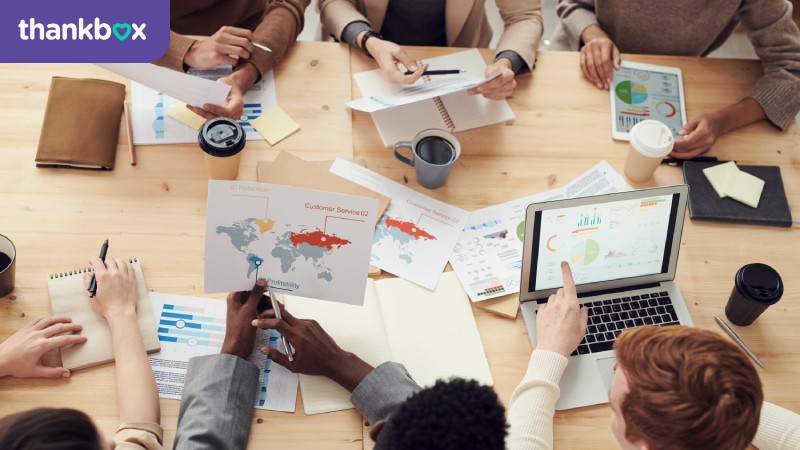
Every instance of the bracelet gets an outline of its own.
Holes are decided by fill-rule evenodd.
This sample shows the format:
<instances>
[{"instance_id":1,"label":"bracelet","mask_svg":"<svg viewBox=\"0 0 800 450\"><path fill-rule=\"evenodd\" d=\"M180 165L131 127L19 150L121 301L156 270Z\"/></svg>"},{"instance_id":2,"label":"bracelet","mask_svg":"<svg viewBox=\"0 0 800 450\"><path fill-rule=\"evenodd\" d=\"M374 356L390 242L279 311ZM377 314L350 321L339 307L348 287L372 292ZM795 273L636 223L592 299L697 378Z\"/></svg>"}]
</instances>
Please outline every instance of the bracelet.
<instances>
[{"instance_id":1,"label":"bracelet","mask_svg":"<svg viewBox=\"0 0 800 450\"><path fill-rule=\"evenodd\" d=\"M372 55L369 52L366 47L366 41L371 37L375 37L382 40L382 36L378 33L372 30L367 30L361 39L360 46L362 51L368 56L372 59Z\"/></svg>"}]
</instances>

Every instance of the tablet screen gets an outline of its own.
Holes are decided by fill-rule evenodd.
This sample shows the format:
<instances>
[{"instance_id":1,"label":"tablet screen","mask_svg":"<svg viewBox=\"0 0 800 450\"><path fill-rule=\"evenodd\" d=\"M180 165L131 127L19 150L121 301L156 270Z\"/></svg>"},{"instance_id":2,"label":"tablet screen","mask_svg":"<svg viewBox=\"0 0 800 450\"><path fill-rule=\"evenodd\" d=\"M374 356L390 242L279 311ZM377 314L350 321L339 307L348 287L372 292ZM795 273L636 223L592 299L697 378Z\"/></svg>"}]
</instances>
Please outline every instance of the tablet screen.
<instances>
[{"instance_id":1,"label":"tablet screen","mask_svg":"<svg viewBox=\"0 0 800 450\"><path fill-rule=\"evenodd\" d=\"M657 120L667 125L676 137L683 125L682 110L680 102L680 80L677 74L629 68L624 66L614 73L614 98L616 114L614 121L616 125L616 131L627 133L638 122L647 119Z\"/></svg>"}]
</instances>

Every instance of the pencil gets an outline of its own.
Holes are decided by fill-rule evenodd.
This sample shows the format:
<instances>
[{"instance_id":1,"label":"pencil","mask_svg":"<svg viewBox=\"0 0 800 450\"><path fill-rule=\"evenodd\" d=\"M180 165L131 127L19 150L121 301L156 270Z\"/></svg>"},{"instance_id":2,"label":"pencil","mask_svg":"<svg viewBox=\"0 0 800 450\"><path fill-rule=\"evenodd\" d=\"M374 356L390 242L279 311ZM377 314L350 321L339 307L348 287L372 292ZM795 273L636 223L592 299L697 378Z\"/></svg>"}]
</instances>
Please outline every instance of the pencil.
<instances>
[{"instance_id":1,"label":"pencil","mask_svg":"<svg viewBox=\"0 0 800 450\"><path fill-rule=\"evenodd\" d=\"M135 150L133 139L132 128L130 113L130 110L127 99L123 104L124 106L124 113L126 124L126 128L128 141L128 145L131 163L132 167L136 165Z\"/></svg>"}]
</instances>

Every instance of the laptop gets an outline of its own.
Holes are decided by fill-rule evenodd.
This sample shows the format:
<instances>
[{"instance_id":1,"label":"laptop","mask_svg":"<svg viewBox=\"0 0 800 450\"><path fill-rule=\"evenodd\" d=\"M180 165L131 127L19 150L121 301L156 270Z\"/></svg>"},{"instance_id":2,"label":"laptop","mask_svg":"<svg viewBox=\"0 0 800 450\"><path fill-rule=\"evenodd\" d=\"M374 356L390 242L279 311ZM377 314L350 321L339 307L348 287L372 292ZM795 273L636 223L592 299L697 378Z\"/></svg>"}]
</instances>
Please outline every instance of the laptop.
<instances>
[{"instance_id":1,"label":"laptop","mask_svg":"<svg viewBox=\"0 0 800 450\"><path fill-rule=\"evenodd\" d=\"M581 304L589 309L589 322L586 336L572 355L560 383L561 394L555 409L562 410L608 402L608 394L615 364L613 342L624 329L647 325L667 326L676 324L693 325L683 298L674 280L683 227L688 194L688 185L672 186L531 204L527 207L520 292L521 311L532 343L536 347L536 314L540 306L563 285L560 264L562 260L570 264Z\"/></svg>"}]
</instances>

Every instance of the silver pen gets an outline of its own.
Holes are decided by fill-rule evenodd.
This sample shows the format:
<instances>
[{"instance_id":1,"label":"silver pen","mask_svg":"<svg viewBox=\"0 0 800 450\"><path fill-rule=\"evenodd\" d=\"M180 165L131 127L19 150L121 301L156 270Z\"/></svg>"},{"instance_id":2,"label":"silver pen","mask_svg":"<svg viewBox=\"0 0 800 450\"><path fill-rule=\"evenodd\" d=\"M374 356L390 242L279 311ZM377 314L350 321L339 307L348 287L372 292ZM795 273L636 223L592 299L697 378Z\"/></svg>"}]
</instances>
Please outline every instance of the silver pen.
<instances>
[{"instance_id":1,"label":"silver pen","mask_svg":"<svg viewBox=\"0 0 800 450\"><path fill-rule=\"evenodd\" d=\"M714 317L719 325L730 337L734 339L739 346L756 362L760 367L765 368L764 364L761 361L755 354L728 325L728 324L721 319L715 315Z\"/></svg>"},{"instance_id":2,"label":"silver pen","mask_svg":"<svg viewBox=\"0 0 800 450\"><path fill-rule=\"evenodd\" d=\"M275 314L275 316L278 320L282 320L280 309L274 296L271 290L271 287L267 281L267 291L270 298L272 308ZM294 362L293 351L288 342L283 334L281 334L281 341L284 347L289 362Z\"/></svg>"}]
</instances>

